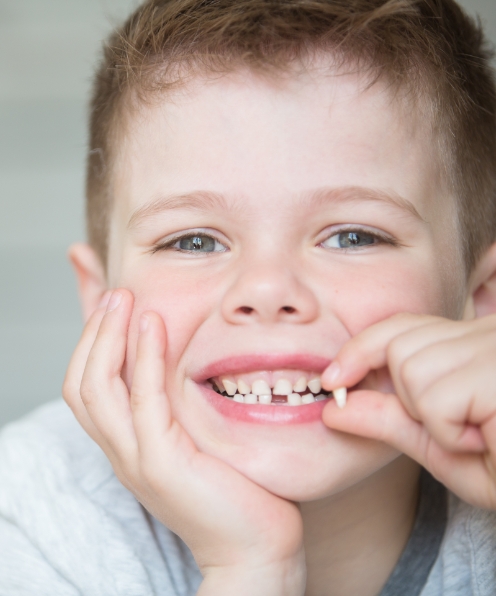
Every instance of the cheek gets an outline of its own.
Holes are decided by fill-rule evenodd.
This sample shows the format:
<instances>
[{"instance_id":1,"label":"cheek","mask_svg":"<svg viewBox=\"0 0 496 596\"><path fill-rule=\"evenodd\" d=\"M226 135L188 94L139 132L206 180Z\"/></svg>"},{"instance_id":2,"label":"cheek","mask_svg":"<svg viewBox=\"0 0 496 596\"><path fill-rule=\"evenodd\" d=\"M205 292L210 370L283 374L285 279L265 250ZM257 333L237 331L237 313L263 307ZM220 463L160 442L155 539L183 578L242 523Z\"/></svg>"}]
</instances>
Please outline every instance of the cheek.
<instances>
[{"instance_id":1,"label":"cheek","mask_svg":"<svg viewBox=\"0 0 496 596\"><path fill-rule=\"evenodd\" d=\"M336 290L332 299L332 307L335 313L341 320L349 332L350 336L354 336L366 328L395 314L402 312L408 312L418 314L446 315L443 305L442 292L434 271L427 266L421 267L417 263L407 267L399 267L385 263L380 269L374 268L363 268L345 276L346 283Z\"/></svg>"},{"instance_id":2,"label":"cheek","mask_svg":"<svg viewBox=\"0 0 496 596\"><path fill-rule=\"evenodd\" d=\"M177 370L179 361L197 330L210 315L220 299L217 295L220 290L209 280L192 280L190 276L181 275L173 272L165 272L149 267L137 267L136 270L127 272L119 281L119 285L130 290L135 298L134 308L129 327L127 355L123 376L128 386L130 386L136 358L136 351L140 316L143 312L154 311L162 317L167 331L166 365L171 370Z\"/></svg>"}]
</instances>

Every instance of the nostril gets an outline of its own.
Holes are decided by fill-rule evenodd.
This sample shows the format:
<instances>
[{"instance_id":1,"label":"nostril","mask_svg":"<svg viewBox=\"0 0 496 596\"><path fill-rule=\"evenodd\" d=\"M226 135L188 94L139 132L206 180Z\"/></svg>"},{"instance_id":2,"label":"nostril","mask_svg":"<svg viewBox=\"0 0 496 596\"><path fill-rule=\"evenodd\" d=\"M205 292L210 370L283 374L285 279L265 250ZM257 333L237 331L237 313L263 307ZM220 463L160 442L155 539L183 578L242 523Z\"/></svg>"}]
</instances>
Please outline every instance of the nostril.
<instances>
[{"instance_id":1,"label":"nostril","mask_svg":"<svg viewBox=\"0 0 496 596\"><path fill-rule=\"evenodd\" d=\"M297 310L293 307L289 306L286 306L282 307L282 309L283 311L289 314L294 314L296 311Z\"/></svg>"},{"instance_id":2,"label":"nostril","mask_svg":"<svg viewBox=\"0 0 496 596\"><path fill-rule=\"evenodd\" d=\"M248 315L252 313L254 309L252 307L244 306L243 306L238 309L238 310L244 314L246 314Z\"/></svg>"}]
</instances>

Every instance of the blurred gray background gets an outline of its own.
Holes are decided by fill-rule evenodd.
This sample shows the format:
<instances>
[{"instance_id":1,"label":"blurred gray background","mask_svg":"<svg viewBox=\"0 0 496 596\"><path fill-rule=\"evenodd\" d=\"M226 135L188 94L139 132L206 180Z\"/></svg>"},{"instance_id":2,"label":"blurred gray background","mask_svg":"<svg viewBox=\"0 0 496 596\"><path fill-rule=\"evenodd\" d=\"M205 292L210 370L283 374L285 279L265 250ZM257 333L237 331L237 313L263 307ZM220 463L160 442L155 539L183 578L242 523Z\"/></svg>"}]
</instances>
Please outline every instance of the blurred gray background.
<instances>
[{"instance_id":1,"label":"blurred gray background","mask_svg":"<svg viewBox=\"0 0 496 596\"><path fill-rule=\"evenodd\" d=\"M84 239L83 214L83 188L86 135L85 124L88 93L93 66L101 41L111 27L127 15L138 0L0 0L0 426L18 417L44 402L58 397L66 366L81 331L81 320L74 280L66 259L66 250L70 243ZM465 0L461 2L470 12L479 14L491 39L496 43L496 0Z\"/></svg>"}]
</instances>

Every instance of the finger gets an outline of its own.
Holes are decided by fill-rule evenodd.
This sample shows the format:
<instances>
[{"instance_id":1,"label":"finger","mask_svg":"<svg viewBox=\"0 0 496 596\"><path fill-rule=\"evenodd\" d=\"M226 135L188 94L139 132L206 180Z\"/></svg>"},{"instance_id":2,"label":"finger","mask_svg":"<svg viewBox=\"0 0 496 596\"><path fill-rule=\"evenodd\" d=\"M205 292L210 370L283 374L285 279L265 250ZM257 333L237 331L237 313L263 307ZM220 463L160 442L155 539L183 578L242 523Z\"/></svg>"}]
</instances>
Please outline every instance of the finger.
<instances>
[{"instance_id":1,"label":"finger","mask_svg":"<svg viewBox=\"0 0 496 596\"><path fill-rule=\"evenodd\" d=\"M123 288L113 292L88 357L81 384L81 398L92 421L113 451L125 459L130 458L135 448L135 439L129 403L129 393L120 375L125 360L127 344L127 334L133 303L133 295Z\"/></svg>"},{"instance_id":2,"label":"finger","mask_svg":"<svg viewBox=\"0 0 496 596\"><path fill-rule=\"evenodd\" d=\"M425 327L441 320L435 317L405 314L401 314L389 318L369 327L354 337L343 346L332 363L322 374L322 384L325 389L330 390L341 386L352 387L362 380L371 370L376 370L386 366L388 362L388 348L392 340L400 335L417 328Z\"/></svg>"},{"instance_id":3,"label":"finger","mask_svg":"<svg viewBox=\"0 0 496 596\"><path fill-rule=\"evenodd\" d=\"M82 335L70 360L63 384L62 393L64 399L73 412L76 418L86 431L95 441L100 442L102 438L99 432L93 423L82 401L80 391L83 375L90 351L92 347L105 312L106 308L111 292L107 292L102 300L100 305L91 316L85 326Z\"/></svg>"},{"instance_id":4,"label":"finger","mask_svg":"<svg viewBox=\"0 0 496 596\"><path fill-rule=\"evenodd\" d=\"M325 407L323 413L323 421L330 428L386 443L409 456L432 473L435 477L468 502L481 507L496 507L496 486L487 453L454 453L446 450L436 443L424 426L411 418L396 396L392 394L383 394L371 391L354 391L349 394L349 401L345 409L340 410L332 400Z\"/></svg>"},{"instance_id":5,"label":"finger","mask_svg":"<svg viewBox=\"0 0 496 596\"><path fill-rule=\"evenodd\" d=\"M172 421L169 402L165 390L165 381L166 377L165 368L166 333L162 318L154 312L148 312L141 315L137 354L130 400L134 427L138 443L138 448L142 459L155 458L159 445L164 442L171 427Z\"/></svg>"},{"instance_id":6,"label":"finger","mask_svg":"<svg viewBox=\"0 0 496 596\"><path fill-rule=\"evenodd\" d=\"M496 438L490 433L484 433L484 427L491 421L496 419L496 404L495 393L496 375L490 362L483 357L473 361L449 375L441 378L416 400L415 406L423 423L436 441L447 450L454 451L465 451L470 444L470 450L484 451L489 448L496 454Z\"/></svg>"}]
</instances>

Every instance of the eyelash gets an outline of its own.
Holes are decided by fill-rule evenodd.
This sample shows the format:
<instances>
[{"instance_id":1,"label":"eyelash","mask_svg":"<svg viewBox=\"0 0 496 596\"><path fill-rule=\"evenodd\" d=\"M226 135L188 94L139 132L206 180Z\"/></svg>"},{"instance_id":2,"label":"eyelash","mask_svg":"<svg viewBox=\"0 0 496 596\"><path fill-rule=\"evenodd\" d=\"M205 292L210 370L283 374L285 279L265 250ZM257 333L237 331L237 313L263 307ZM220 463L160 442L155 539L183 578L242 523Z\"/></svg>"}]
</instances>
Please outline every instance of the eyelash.
<instances>
[{"instance_id":1,"label":"eyelash","mask_svg":"<svg viewBox=\"0 0 496 596\"><path fill-rule=\"evenodd\" d=\"M193 230L183 234L180 234L165 242L155 245L152 249L151 253L154 254L160 251L164 251L168 249L171 249L178 253L197 254L202 254L195 251L189 251L182 249L173 247L175 244L186 238L190 238L196 236L200 236L210 238L215 241L219 243L224 245L225 244L213 235L206 233L202 231L197 231ZM228 248L226 246L226 251L214 251L217 253L223 252L227 252ZM202 253L206 255L210 253Z\"/></svg>"},{"instance_id":2,"label":"eyelash","mask_svg":"<svg viewBox=\"0 0 496 596\"><path fill-rule=\"evenodd\" d=\"M381 244L385 244L394 247L400 246L400 243L394 238L381 232L364 227L350 225L339 228L334 231L318 244L321 246L332 237L347 233L365 234L374 238L375 240L374 244L368 246L375 246ZM367 247L367 244L365 247L348 248L340 247L342 248L322 247L328 250L338 250L341 252L353 252Z\"/></svg>"}]
</instances>

